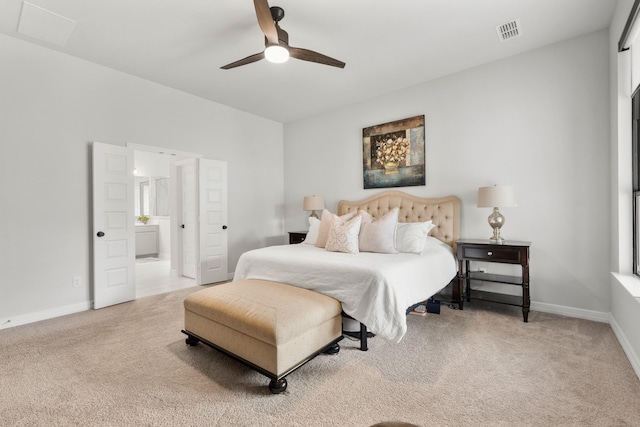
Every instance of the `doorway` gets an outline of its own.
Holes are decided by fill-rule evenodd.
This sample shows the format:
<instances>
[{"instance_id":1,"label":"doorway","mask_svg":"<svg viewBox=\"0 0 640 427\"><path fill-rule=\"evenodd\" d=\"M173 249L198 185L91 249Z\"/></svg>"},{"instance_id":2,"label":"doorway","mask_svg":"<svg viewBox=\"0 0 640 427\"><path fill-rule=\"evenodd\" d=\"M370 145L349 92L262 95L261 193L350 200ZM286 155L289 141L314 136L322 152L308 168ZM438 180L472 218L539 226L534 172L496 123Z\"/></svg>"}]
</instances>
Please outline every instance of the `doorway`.
<instances>
[{"instance_id":1,"label":"doorway","mask_svg":"<svg viewBox=\"0 0 640 427\"><path fill-rule=\"evenodd\" d=\"M170 231L163 236L170 241L162 248L162 231L156 230L156 237L145 236L145 243L157 242L153 249L145 248L145 254L166 254L170 268L153 272L162 274L148 279L158 285L153 290L145 289L144 294L167 292L175 286L184 287L185 281L176 279L186 275L183 264L183 252L186 239L181 226L185 224L179 214L182 210L182 199L178 196L183 192L172 177L178 177L178 162L189 159L195 166L192 170L194 191L190 189L195 205L195 222L192 226L195 238L191 239L195 250L196 269L194 281L185 283L196 285L228 281L227 226L227 161L205 159L201 156L153 147L129 144L125 147L97 142L93 142L92 158L93 226L93 304L96 309L132 300L143 293L136 294L136 231L148 231L155 230L153 219L157 220L159 229L163 219ZM163 187L153 177L167 178L163 174L137 170L139 176L150 176L148 182L138 186L139 207L150 206L149 223L136 225L136 220L141 222L148 218L139 218L145 211L134 212L134 175L135 167L134 152L147 152L170 155L170 171L167 183L169 211L169 216L155 215L151 196L156 188ZM140 268L153 269L153 265Z\"/></svg>"},{"instance_id":2,"label":"doorway","mask_svg":"<svg viewBox=\"0 0 640 427\"><path fill-rule=\"evenodd\" d=\"M184 161L182 156L153 147L135 147L134 152L134 192L136 224L135 231L136 262L135 267L136 298L168 292L197 285L195 276L180 268L180 260L173 259L177 256L172 249L172 231L182 219L169 207L178 203L184 191L189 194L195 194L197 190L195 180L182 183L180 177L175 174L175 164ZM171 193L170 189L176 189Z\"/></svg>"}]
</instances>

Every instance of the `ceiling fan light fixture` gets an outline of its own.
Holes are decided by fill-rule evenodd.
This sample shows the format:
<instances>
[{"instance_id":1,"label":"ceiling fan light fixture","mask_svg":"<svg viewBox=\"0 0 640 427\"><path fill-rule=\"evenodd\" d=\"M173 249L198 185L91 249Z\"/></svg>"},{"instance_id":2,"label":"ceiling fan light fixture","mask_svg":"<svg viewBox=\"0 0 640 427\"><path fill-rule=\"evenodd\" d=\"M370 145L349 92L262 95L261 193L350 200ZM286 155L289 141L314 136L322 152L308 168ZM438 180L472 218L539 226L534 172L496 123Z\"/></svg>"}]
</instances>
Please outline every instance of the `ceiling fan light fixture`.
<instances>
[{"instance_id":1,"label":"ceiling fan light fixture","mask_svg":"<svg viewBox=\"0 0 640 427\"><path fill-rule=\"evenodd\" d=\"M288 33L279 26L279 22L284 18L284 10L278 6L270 7L267 0L254 0L254 4L257 20L264 37L265 47L263 51L249 56L240 60L225 65L219 68L226 70L253 63L265 59L273 63L282 63L287 61L291 57L295 59L331 66L339 68L344 68L346 64L343 62L314 51L289 45L289 38Z\"/></svg>"},{"instance_id":2,"label":"ceiling fan light fixture","mask_svg":"<svg viewBox=\"0 0 640 427\"><path fill-rule=\"evenodd\" d=\"M289 51L284 47L280 45L271 45L267 46L264 52L265 57L269 62L276 63L283 63L289 60Z\"/></svg>"}]
</instances>

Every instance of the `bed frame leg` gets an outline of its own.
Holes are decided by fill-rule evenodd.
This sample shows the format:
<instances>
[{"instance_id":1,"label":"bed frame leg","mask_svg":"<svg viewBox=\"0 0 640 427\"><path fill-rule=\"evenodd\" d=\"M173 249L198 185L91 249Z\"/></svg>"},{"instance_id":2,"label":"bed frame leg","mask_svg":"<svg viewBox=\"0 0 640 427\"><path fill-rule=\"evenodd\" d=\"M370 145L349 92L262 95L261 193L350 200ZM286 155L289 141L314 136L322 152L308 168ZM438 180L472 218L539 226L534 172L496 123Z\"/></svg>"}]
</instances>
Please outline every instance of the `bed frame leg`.
<instances>
[{"instance_id":1,"label":"bed frame leg","mask_svg":"<svg viewBox=\"0 0 640 427\"><path fill-rule=\"evenodd\" d=\"M365 324L360 323L360 343L361 341L360 350L363 351L367 351L368 349L367 341L368 335L367 328Z\"/></svg>"}]
</instances>

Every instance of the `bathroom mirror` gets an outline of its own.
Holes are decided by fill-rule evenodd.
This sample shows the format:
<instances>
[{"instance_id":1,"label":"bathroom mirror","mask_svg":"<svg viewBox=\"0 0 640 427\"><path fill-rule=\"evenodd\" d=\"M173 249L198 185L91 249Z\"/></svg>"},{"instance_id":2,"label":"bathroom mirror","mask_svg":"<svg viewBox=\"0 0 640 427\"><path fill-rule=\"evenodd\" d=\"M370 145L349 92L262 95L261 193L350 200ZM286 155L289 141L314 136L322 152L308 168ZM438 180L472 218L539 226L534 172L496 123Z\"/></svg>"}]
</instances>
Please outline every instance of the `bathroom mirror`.
<instances>
[{"instance_id":1,"label":"bathroom mirror","mask_svg":"<svg viewBox=\"0 0 640 427\"><path fill-rule=\"evenodd\" d=\"M144 177L148 180L141 180L137 179L134 188L134 195L135 205L134 212L136 217L143 215L150 216L149 201L149 181L147 177Z\"/></svg>"},{"instance_id":2,"label":"bathroom mirror","mask_svg":"<svg viewBox=\"0 0 640 427\"><path fill-rule=\"evenodd\" d=\"M152 216L169 216L169 178L165 177L136 177L134 189L135 209L135 214L136 218L141 215Z\"/></svg>"}]
</instances>

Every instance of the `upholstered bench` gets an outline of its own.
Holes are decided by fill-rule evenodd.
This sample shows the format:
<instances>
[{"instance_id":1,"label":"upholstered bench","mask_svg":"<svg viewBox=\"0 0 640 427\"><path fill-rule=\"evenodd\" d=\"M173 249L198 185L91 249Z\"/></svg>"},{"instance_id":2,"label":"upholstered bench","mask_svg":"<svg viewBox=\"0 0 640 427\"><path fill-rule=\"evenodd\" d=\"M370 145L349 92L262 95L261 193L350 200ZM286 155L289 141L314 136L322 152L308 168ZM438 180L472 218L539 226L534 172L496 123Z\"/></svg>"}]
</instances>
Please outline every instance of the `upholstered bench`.
<instances>
[{"instance_id":1,"label":"upholstered bench","mask_svg":"<svg viewBox=\"0 0 640 427\"><path fill-rule=\"evenodd\" d=\"M281 393L287 388L287 382L284 377L321 353L335 354L339 352L338 342L342 339L341 324L341 304L335 299L306 289L274 282L259 280L241 280L214 286L192 293L184 299L186 344L193 346L202 342L242 362L270 378L269 390L273 393Z\"/></svg>"}]
</instances>

